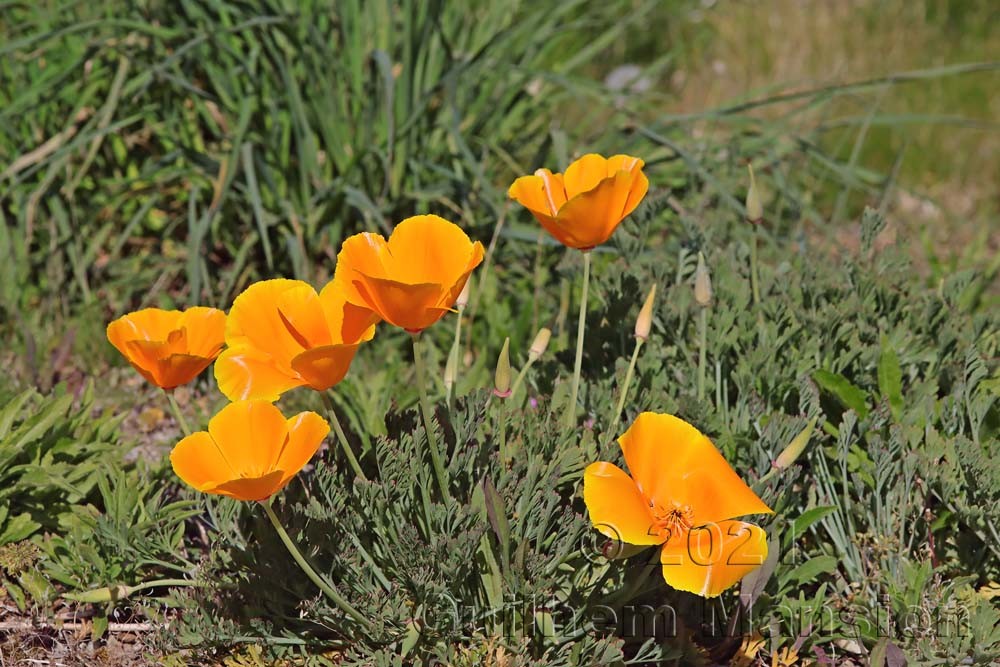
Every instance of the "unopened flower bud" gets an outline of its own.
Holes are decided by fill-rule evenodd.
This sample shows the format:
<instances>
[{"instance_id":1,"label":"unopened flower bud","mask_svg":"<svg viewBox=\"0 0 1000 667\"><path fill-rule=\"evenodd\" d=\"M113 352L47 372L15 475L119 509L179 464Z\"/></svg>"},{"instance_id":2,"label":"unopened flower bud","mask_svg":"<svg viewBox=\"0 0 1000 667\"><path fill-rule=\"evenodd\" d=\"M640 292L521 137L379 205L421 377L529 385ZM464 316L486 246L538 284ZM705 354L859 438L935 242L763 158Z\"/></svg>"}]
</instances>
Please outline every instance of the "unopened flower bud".
<instances>
[{"instance_id":1,"label":"unopened flower bud","mask_svg":"<svg viewBox=\"0 0 1000 667\"><path fill-rule=\"evenodd\" d=\"M495 375L494 395L500 398L508 398L511 394L511 369L509 357L509 337L506 338L498 359Z\"/></svg>"},{"instance_id":2,"label":"unopened flower bud","mask_svg":"<svg viewBox=\"0 0 1000 667\"><path fill-rule=\"evenodd\" d=\"M763 209L758 189L756 183L752 164L748 164L750 180L750 186L747 194L745 206L746 210L747 221L756 225L761 223L763 219Z\"/></svg>"},{"instance_id":3,"label":"unopened flower bud","mask_svg":"<svg viewBox=\"0 0 1000 667\"><path fill-rule=\"evenodd\" d=\"M817 420L814 416L806 426L785 448L779 455L773 464L775 468L782 470L788 467L794 463L804 450L809 441Z\"/></svg>"},{"instance_id":4,"label":"unopened flower bud","mask_svg":"<svg viewBox=\"0 0 1000 667\"><path fill-rule=\"evenodd\" d=\"M696 302L703 307L707 307L711 304L712 298L712 287L709 272L705 264L703 255L700 251L698 257L698 262L695 274L694 294Z\"/></svg>"},{"instance_id":5,"label":"unopened flower bud","mask_svg":"<svg viewBox=\"0 0 1000 667\"><path fill-rule=\"evenodd\" d=\"M653 312L656 290L656 284L654 283L641 309L636 321L635 328L635 337L640 340L644 341L648 339L651 329Z\"/></svg>"},{"instance_id":6,"label":"unopened flower bud","mask_svg":"<svg viewBox=\"0 0 1000 667\"><path fill-rule=\"evenodd\" d=\"M529 358L533 361L541 357L544 353L549 343L551 336L551 330L547 328L543 328L539 330L534 339L529 350Z\"/></svg>"},{"instance_id":7,"label":"unopened flower bud","mask_svg":"<svg viewBox=\"0 0 1000 667\"><path fill-rule=\"evenodd\" d=\"M468 278L455 303L456 309L461 310L466 306L469 300L472 278Z\"/></svg>"}]
</instances>

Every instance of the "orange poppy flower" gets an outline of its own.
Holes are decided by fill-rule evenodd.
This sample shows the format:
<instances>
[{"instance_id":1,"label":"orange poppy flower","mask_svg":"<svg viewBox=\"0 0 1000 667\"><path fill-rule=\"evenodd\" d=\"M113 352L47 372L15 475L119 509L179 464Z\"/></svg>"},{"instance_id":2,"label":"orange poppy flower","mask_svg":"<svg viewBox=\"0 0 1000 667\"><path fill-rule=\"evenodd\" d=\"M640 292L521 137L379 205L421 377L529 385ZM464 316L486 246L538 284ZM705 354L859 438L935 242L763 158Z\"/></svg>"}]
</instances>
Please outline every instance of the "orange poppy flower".
<instances>
[{"instance_id":1,"label":"orange poppy flower","mask_svg":"<svg viewBox=\"0 0 1000 667\"><path fill-rule=\"evenodd\" d=\"M636 208L648 191L648 180L642 171L644 163L641 159L625 155L617 155L607 158L594 154L587 154L570 164L564 174L553 173L546 169L538 169L533 175L520 177L510 186L508 194L530 211L543 227L560 242L566 246L587 251L607 241L624 218Z\"/></svg>"},{"instance_id":2,"label":"orange poppy flower","mask_svg":"<svg viewBox=\"0 0 1000 667\"><path fill-rule=\"evenodd\" d=\"M382 319L413 333L419 332L435 322L451 309L465 285L472 270L482 262L485 250L480 242L473 243L458 226L435 215L422 215L408 218L397 225L388 240L378 234L362 233L352 236L345 241L339 254L333 282L341 286L347 296L348 302L373 311Z\"/></svg>"},{"instance_id":3,"label":"orange poppy flower","mask_svg":"<svg viewBox=\"0 0 1000 667\"><path fill-rule=\"evenodd\" d=\"M196 432L177 443L171 453L170 459L175 473L189 485L202 492L223 495L246 501L262 501L281 490L301 469L315 453L330 429L326 420L312 412L303 412L286 420L278 408L266 401L239 401L227 405L210 420L207 431Z\"/></svg>"},{"instance_id":4,"label":"orange poppy flower","mask_svg":"<svg viewBox=\"0 0 1000 667\"><path fill-rule=\"evenodd\" d=\"M735 520L738 516L773 512L736 474L709 439L688 423L672 415L646 412L640 415L619 441L631 476L614 464L603 462L592 463L584 472L584 500L595 528L610 538L634 545L662 545L660 557L664 579L674 588L707 597L715 597L762 564L767 555L766 534L759 526Z\"/></svg>"},{"instance_id":5,"label":"orange poppy flower","mask_svg":"<svg viewBox=\"0 0 1000 667\"><path fill-rule=\"evenodd\" d=\"M360 344L373 338L375 317L372 312L346 304L343 293L330 282L318 295L313 287L303 281L283 279L255 282L235 299L227 320L225 335L227 347L216 363L215 374L220 390L231 400L276 399L285 391L303 385L323 392L340 382L346 374Z\"/></svg>"},{"instance_id":6,"label":"orange poppy flower","mask_svg":"<svg viewBox=\"0 0 1000 667\"><path fill-rule=\"evenodd\" d=\"M107 328L107 337L111 343L144 378L161 388L170 390L189 382L199 375L221 352L224 343L225 313L215 308L192 307L182 312L148 308L127 314L110 323Z\"/></svg>"}]
</instances>

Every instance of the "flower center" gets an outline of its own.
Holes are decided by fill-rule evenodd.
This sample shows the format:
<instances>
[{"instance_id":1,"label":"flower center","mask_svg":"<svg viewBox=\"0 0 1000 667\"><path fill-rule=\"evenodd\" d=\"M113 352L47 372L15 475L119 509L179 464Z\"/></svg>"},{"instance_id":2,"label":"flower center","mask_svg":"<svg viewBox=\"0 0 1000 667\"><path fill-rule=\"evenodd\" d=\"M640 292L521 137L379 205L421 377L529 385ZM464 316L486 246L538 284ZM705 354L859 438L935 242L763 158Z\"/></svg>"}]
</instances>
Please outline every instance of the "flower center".
<instances>
[{"instance_id":1,"label":"flower center","mask_svg":"<svg viewBox=\"0 0 1000 667\"><path fill-rule=\"evenodd\" d=\"M668 507L650 502L654 520L652 527L654 534L668 542L675 536L691 529L693 518L693 511L689 505L682 506L677 503L673 503Z\"/></svg>"}]
</instances>

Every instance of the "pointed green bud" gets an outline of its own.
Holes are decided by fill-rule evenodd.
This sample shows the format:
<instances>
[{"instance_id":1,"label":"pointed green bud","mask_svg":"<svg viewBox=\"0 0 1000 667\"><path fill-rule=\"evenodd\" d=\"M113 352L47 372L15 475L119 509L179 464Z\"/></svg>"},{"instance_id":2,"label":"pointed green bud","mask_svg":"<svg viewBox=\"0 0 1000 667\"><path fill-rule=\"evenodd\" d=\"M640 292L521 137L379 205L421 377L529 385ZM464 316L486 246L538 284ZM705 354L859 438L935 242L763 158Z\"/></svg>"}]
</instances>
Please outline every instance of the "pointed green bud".
<instances>
[{"instance_id":1,"label":"pointed green bud","mask_svg":"<svg viewBox=\"0 0 1000 667\"><path fill-rule=\"evenodd\" d=\"M104 587L76 593L68 593L61 596L67 599L78 602L100 604L125 599L134 592L134 588L124 585L115 585L117 586Z\"/></svg>"},{"instance_id":2,"label":"pointed green bud","mask_svg":"<svg viewBox=\"0 0 1000 667\"><path fill-rule=\"evenodd\" d=\"M746 210L747 221L756 225L761 224L763 219L763 209L759 192L756 184L754 172L752 164L748 164L750 180L750 186L747 194L745 206Z\"/></svg>"},{"instance_id":3,"label":"pointed green bud","mask_svg":"<svg viewBox=\"0 0 1000 667\"><path fill-rule=\"evenodd\" d=\"M543 327L543 328L539 330L534 339L529 350L529 359L532 361L536 360L544 354L551 337L551 330Z\"/></svg>"},{"instance_id":4,"label":"pointed green bud","mask_svg":"<svg viewBox=\"0 0 1000 667\"><path fill-rule=\"evenodd\" d=\"M809 441L815 426L817 418L813 417L806 426L786 447L779 455L772 465L779 470L784 470L794 463L804 450Z\"/></svg>"},{"instance_id":5,"label":"pointed green bud","mask_svg":"<svg viewBox=\"0 0 1000 667\"><path fill-rule=\"evenodd\" d=\"M509 357L509 337L506 338L498 359L495 375L494 395L500 398L508 398L511 394L511 369Z\"/></svg>"},{"instance_id":6,"label":"pointed green bud","mask_svg":"<svg viewBox=\"0 0 1000 667\"><path fill-rule=\"evenodd\" d=\"M651 329L656 290L656 284L654 284L651 289L641 309L636 321L634 333L636 338L644 341L648 339Z\"/></svg>"},{"instance_id":7,"label":"pointed green bud","mask_svg":"<svg viewBox=\"0 0 1000 667\"><path fill-rule=\"evenodd\" d=\"M703 254L699 251L698 258L698 262L695 274L694 294L696 302L703 307L707 307L711 305L713 295L710 275L704 260Z\"/></svg>"}]
</instances>

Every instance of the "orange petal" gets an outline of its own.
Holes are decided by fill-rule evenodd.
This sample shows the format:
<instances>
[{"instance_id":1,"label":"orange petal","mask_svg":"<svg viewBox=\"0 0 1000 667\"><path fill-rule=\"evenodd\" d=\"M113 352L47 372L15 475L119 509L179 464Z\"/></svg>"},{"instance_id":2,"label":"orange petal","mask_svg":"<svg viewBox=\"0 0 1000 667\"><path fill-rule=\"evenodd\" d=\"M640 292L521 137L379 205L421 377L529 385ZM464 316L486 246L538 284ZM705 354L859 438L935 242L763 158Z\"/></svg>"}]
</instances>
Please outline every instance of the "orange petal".
<instances>
[{"instance_id":1,"label":"orange petal","mask_svg":"<svg viewBox=\"0 0 1000 667\"><path fill-rule=\"evenodd\" d=\"M467 269L474 252L473 243L460 227L436 215L420 215L405 219L395 227L388 241L388 248L392 261L387 263L388 273L386 277L401 283L415 285L431 283L451 287Z\"/></svg>"},{"instance_id":2,"label":"orange petal","mask_svg":"<svg viewBox=\"0 0 1000 667\"><path fill-rule=\"evenodd\" d=\"M631 427L619 439L630 473L641 491L651 500L668 508L673 504L691 507L694 525L721 521L749 514L772 512L733 470L708 438L688 423L672 415L647 412L639 415Z\"/></svg>"},{"instance_id":3,"label":"orange petal","mask_svg":"<svg viewBox=\"0 0 1000 667\"><path fill-rule=\"evenodd\" d=\"M147 308L127 314L109 324L107 334L110 342L121 351L126 341L133 340L166 341L171 331L179 329L182 316L181 311L169 311L156 308Z\"/></svg>"},{"instance_id":4,"label":"orange petal","mask_svg":"<svg viewBox=\"0 0 1000 667\"><path fill-rule=\"evenodd\" d=\"M165 389L172 389L190 382L200 374L212 363L213 359L199 356L184 354L173 354L160 362L158 373L160 381L159 385Z\"/></svg>"},{"instance_id":5,"label":"orange petal","mask_svg":"<svg viewBox=\"0 0 1000 667\"><path fill-rule=\"evenodd\" d=\"M230 401L243 400L263 400L276 401L282 393L305 383L292 368L278 365L267 353L245 346L227 348L216 361L214 372L220 390Z\"/></svg>"},{"instance_id":6,"label":"orange petal","mask_svg":"<svg viewBox=\"0 0 1000 667\"><path fill-rule=\"evenodd\" d=\"M644 161L640 158L622 154L618 154L607 158L607 172L606 176L611 176L619 171L623 171L635 173L641 171L644 166Z\"/></svg>"},{"instance_id":7,"label":"orange petal","mask_svg":"<svg viewBox=\"0 0 1000 667\"><path fill-rule=\"evenodd\" d=\"M649 545L662 543L663 539L653 532L653 518L648 504L644 499L632 479L620 468L608 462L597 462L588 466L584 473L584 499L592 522L599 531L610 538L635 545Z\"/></svg>"},{"instance_id":8,"label":"orange petal","mask_svg":"<svg viewBox=\"0 0 1000 667\"><path fill-rule=\"evenodd\" d=\"M564 174L563 178L567 199L570 200L582 193L592 190L603 180L609 177L608 160L599 154L586 154L569 165Z\"/></svg>"},{"instance_id":9,"label":"orange petal","mask_svg":"<svg viewBox=\"0 0 1000 667\"><path fill-rule=\"evenodd\" d=\"M331 335L332 344L343 343L351 344L371 340L375 333L375 326L380 320L379 316L369 308L350 303L346 300L347 292L343 285L332 279L321 291L319 296Z\"/></svg>"},{"instance_id":10,"label":"orange petal","mask_svg":"<svg viewBox=\"0 0 1000 667\"><path fill-rule=\"evenodd\" d=\"M164 341L152 341L143 339L125 340L122 352L132 366L150 382L160 387L164 386L160 362L169 344Z\"/></svg>"},{"instance_id":11,"label":"orange petal","mask_svg":"<svg viewBox=\"0 0 1000 667\"><path fill-rule=\"evenodd\" d=\"M238 476L249 478L263 477L274 470L274 466L283 447L287 436L286 420L278 408L266 401L237 401L226 406L210 420L208 430L224 456Z\"/></svg>"},{"instance_id":12,"label":"orange petal","mask_svg":"<svg viewBox=\"0 0 1000 667\"><path fill-rule=\"evenodd\" d=\"M305 282L293 280L275 279L254 283L235 299L227 321L226 342L231 347L249 345L272 356L280 364L288 365L292 359L310 346L330 343L330 335L318 296L313 288Z\"/></svg>"},{"instance_id":13,"label":"orange petal","mask_svg":"<svg viewBox=\"0 0 1000 667\"><path fill-rule=\"evenodd\" d=\"M325 391L340 382L345 376L360 344L353 345L331 345L312 348L295 357L292 361L292 367L305 382L313 389L320 391Z\"/></svg>"},{"instance_id":14,"label":"orange petal","mask_svg":"<svg viewBox=\"0 0 1000 667\"><path fill-rule=\"evenodd\" d=\"M303 412L287 420L288 438L274 468L283 471L281 486L285 485L292 477L296 475L316 452L329 432L330 428L328 422L314 412Z\"/></svg>"},{"instance_id":15,"label":"orange petal","mask_svg":"<svg viewBox=\"0 0 1000 667\"><path fill-rule=\"evenodd\" d=\"M473 246L473 252L466 269L453 284L445 297L441 301L438 306L442 307L453 308L467 282L472 271L483 261L484 255L484 247L478 240Z\"/></svg>"},{"instance_id":16,"label":"orange petal","mask_svg":"<svg viewBox=\"0 0 1000 667\"><path fill-rule=\"evenodd\" d=\"M566 195L562 175L553 173L546 169L538 169L534 175L521 177L515 180L508 190L509 197L517 201L535 215L554 217L566 200Z\"/></svg>"},{"instance_id":17,"label":"orange petal","mask_svg":"<svg viewBox=\"0 0 1000 667\"><path fill-rule=\"evenodd\" d=\"M226 496L243 501L260 501L265 500L283 488L287 482L284 478L284 473L279 469L257 477L248 477L231 480L205 490L207 492Z\"/></svg>"},{"instance_id":18,"label":"orange petal","mask_svg":"<svg viewBox=\"0 0 1000 667\"><path fill-rule=\"evenodd\" d=\"M579 243L587 242L586 247L593 247L601 244L608 240L623 218L626 204L628 200L633 176L627 172L619 171L613 176L606 178L598 183L593 188L570 199L560 210L557 220L563 228L569 229Z\"/></svg>"},{"instance_id":19,"label":"orange petal","mask_svg":"<svg viewBox=\"0 0 1000 667\"><path fill-rule=\"evenodd\" d=\"M661 550L661 562L664 579L673 588L706 597L715 597L736 583L747 574L763 564L767 557L768 550L765 530L755 525L737 521L726 521L691 530L664 544Z\"/></svg>"},{"instance_id":20,"label":"orange petal","mask_svg":"<svg viewBox=\"0 0 1000 667\"><path fill-rule=\"evenodd\" d=\"M175 445L170 455L171 464L176 475L188 484L196 489L203 491L224 481L234 478L236 474L208 433L203 430L186 437Z\"/></svg>"},{"instance_id":21,"label":"orange petal","mask_svg":"<svg viewBox=\"0 0 1000 667\"><path fill-rule=\"evenodd\" d=\"M214 359L219 353L224 345L226 321L226 314L222 311L214 308L198 307L191 307L184 311L180 319L180 325L186 333L186 352L193 355Z\"/></svg>"},{"instance_id":22,"label":"orange petal","mask_svg":"<svg viewBox=\"0 0 1000 667\"><path fill-rule=\"evenodd\" d=\"M359 233L348 238L344 241L338 254L333 281L343 293L343 297L347 302L367 308L367 304L360 294L354 284L361 274L374 277L388 277L385 263L389 258L388 244L382 236L374 233Z\"/></svg>"},{"instance_id":23,"label":"orange petal","mask_svg":"<svg viewBox=\"0 0 1000 667\"><path fill-rule=\"evenodd\" d=\"M435 322L448 311L438 305L446 294L444 288L438 284L406 284L391 280L361 275L354 283L366 304L383 319L394 325L412 331L422 330Z\"/></svg>"},{"instance_id":24,"label":"orange petal","mask_svg":"<svg viewBox=\"0 0 1000 667\"><path fill-rule=\"evenodd\" d=\"M548 233L565 246L582 250L588 250L605 241L603 221L587 218L580 220L572 220L534 214L536 219Z\"/></svg>"}]
</instances>

